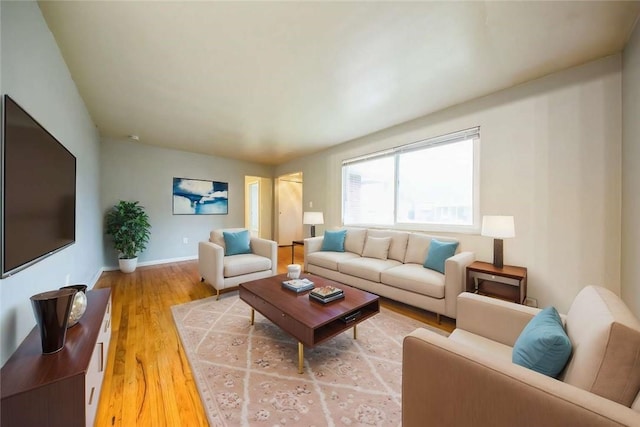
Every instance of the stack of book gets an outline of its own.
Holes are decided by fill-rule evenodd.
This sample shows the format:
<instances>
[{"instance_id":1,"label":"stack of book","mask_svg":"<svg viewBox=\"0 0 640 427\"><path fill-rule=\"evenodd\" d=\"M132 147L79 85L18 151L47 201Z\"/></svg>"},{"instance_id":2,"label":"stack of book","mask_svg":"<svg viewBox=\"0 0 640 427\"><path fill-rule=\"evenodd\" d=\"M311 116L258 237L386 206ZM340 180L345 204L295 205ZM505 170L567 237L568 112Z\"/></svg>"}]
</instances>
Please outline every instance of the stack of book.
<instances>
[{"instance_id":1,"label":"stack of book","mask_svg":"<svg viewBox=\"0 0 640 427\"><path fill-rule=\"evenodd\" d=\"M314 288L309 294L309 298L316 301L323 303L327 303L339 299L344 298L344 294L343 290L332 286L322 286L324 287Z\"/></svg>"},{"instance_id":2,"label":"stack of book","mask_svg":"<svg viewBox=\"0 0 640 427\"><path fill-rule=\"evenodd\" d=\"M314 288L314 283L308 279L304 278L302 279L295 279L287 280L282 282L282 286L287 289L291 290L298 293L306 291Z\"/></svg>"}]
</instances>

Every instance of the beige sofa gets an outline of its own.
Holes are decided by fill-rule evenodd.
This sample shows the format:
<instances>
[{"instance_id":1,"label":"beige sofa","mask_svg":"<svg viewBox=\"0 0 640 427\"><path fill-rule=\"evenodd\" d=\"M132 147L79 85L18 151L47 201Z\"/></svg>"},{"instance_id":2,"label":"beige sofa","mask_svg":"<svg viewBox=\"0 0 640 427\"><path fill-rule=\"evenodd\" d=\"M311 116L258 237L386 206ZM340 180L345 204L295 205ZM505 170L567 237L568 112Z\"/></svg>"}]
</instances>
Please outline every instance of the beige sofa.
<instances>
[{"instance_id":1,"label":"beige sofa","mask_svg":"<svg viewBox=\"0 0 640 427\"><path fill-rule=\"evenodd\" d=\"M249 281L272 276L277 273L277 243L274 241L255 237L251 237L250 242L251 253L225 256L225 244L223 231L238 231L243 229L219 229L211 232L209 241L199 242L198 253L198 265L202 281L209 283L216 289L218 299L221 290L237 286L241 283Z\"/></svg>"},{"instance_id":2,"label":"beige sofa","mask_svg":"<svg viewBox=\"0 0 640 427\"><path fill-rule=\"evenodd\" d=\"M344 244L345 252L321 251L324 236L305 239L305 271L374 293L379 295L436 313L439 319L440 314L456 319L456 297L464 290L465 268L474 261L474 254L470 252L460 252L459 246L456 254L446 260L444 274L422 267L428 253L431 240L435 237L439 240L448 242L457 240L445 237L427 235L422 233L388 230L348 228ZM368 237L376 239L389 238L390 242L386 256L369 256L365 251Z\"/></svg>"},{"instance_id":3,"label":"beige sofa","mask_svg":"<svg viewBox=\"0 0 640 427\"><path fill-rule=\"evenodd\" d=\"M403 348L402 405L403 427L431 425L454 426L640 426L640 324L616 295L604 288L590 286L583 289L575 298L567 315L562 317L573 348L570 358L559 378L555 379L515 364L511 362L512 348L521 331L539 310L469 293L461 294L458 299L457 329L447 338L425 329L419 329L405 337Z\"/></svg>"}]
</instances>

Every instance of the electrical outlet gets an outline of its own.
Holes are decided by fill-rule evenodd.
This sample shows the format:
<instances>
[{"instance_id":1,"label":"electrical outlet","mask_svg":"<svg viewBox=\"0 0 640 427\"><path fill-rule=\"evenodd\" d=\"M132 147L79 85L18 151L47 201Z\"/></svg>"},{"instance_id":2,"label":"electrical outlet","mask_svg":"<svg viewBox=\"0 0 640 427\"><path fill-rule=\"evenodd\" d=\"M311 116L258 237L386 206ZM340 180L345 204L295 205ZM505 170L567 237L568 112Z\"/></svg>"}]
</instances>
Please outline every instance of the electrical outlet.
<instances>
[{"instance_id":1,"label":"electrical outlet","mask_svg":"<svg viewBox=\"0 0 640 427\"><path fill-rule=\"evenodd\" d=\"M309 203L309 208L313 208L313 203L311 200Z\"/></svg>"},{"instance_id":2,"label":"electrical outlet","mask_svg":"<svg viewBox=\"0 0 640 427\"><path fill-rule=\"evenodd\" d=\"M188 243L188 239L187 237L183 237L183 244L188 244L189 242Z\"/></svg>"},{"instance_id":3,"label":"electrical outlet","mask_svg":"<svg viewBox=\"0 0 640 427\"><path fill-rule=\"evenodd\" d=\"M538 306L538 304L537 299L529 297L528 296L525 300L525 305L528 306L537 308Z\"/></svg>"}]
</instances>

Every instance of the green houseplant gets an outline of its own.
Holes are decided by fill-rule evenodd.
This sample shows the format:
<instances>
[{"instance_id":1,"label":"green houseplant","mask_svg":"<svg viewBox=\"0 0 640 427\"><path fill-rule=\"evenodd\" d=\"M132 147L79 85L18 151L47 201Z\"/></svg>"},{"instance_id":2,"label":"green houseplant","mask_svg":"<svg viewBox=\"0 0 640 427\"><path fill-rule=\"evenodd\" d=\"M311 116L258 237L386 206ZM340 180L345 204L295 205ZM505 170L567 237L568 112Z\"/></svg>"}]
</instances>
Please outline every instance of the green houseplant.
<instances>
[{"instance_id":1,"label":"green houseplant","mask_svg":"<svg viewBox=\"0 0 640 427\"><path fill-rule=\"evenodd\" d=\"M124 272L130 272L134 271L137 265L137 256L145 249L149 239L151 226L149 222L149 218L143 207L139 205L138 201L131 202L127 201L120 201L106 214L106 234L112 236L115 248L120 254L119 259L120 269Z\"/></svg>"}]
</instances>

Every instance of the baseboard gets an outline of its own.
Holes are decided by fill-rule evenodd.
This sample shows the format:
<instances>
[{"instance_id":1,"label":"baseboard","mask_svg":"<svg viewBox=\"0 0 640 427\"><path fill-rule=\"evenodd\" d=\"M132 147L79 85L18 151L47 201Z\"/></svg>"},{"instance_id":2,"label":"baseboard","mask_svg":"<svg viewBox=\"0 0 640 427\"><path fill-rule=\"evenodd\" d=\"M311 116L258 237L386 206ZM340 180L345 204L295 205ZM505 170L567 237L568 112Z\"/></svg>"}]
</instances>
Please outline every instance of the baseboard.
<instances>
[{"instance_id":1,"label":"baseboard","mask_svg":"<svg viewBox=\"0 0 640 427\"><path fill-rule=\"evenodd\" d=\"M198 255L192 255L194 256L181 257L166 259L147 261L138 263L137 266L140 267L178 262L195 260L198 259ZM102 268L102 271L112 271L119 270L119 266L106 266Z\"/></svg>"},{"instance_id":2,"label":"baseboard","mask_svg":"<svg viewBox=\"0 0 640 427\"><path fill-rule=\"evenodd\" d=\"M106 268L102 267L98 269L98 270L91 280L87 285L88 285L88 289L93 289L95 285L99 279L103 271L105 271L105 269Z\"/></svg>"},{"instance_id":3,"label":"baseboard","mask_svg":"<svg viewBox=\"0 0 640 427\"><path fill-rule=\"evenodd\" d=\"M198 258L197 254L192 256L182 257L167 259L148 261L138 263L138 266L147 266L177 262L195 260L199 259Z\"/></svg>"}]
</instances>

